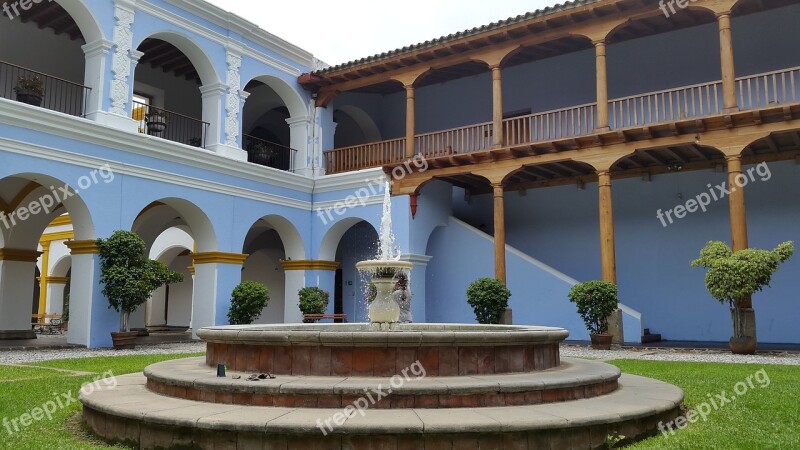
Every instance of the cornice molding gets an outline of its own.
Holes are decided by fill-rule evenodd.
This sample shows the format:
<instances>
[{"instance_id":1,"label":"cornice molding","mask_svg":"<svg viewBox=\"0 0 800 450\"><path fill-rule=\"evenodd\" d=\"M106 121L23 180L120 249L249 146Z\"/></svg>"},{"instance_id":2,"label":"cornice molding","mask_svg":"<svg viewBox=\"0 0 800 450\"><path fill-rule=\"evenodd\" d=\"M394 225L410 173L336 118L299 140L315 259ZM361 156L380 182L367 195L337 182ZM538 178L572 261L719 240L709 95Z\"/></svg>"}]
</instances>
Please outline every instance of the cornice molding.
<instances>
[{"instance_id":1,"label":"cornice molding","mask_svg":"<svg viewBox=\"0 0 800 450\"><path fill-rule=\"evenodd\" d=\"M230 253L220 252L208 252L206 253L197 253L193 255L193 259L194 265L213 264L231 264L240 265L245 262L249 255L247 254Z\"/></svg>"},{"instance_id":2,"label":"cornice molding","mask_svg":"<svg viewBox=\"0 0 800 450\"><path fill-rule=\"evenodd\" d=\"M286 271L303 271L308 270L331 271L336 271L341 267L341 263L334 261L312 260L289 260L285 261L280 261L282 268Z\"/></svg>"},{"instance_id":3,"label":"cornice molding","mask_svg":"<svg viewBox=\"0 0 800 450\"><path fill-rule=\"evenodd\" d=\"M100 251L95 240L88 240L76 241L74 240L65 242L65 244L70 250L71 255L80 255L99 254Z\"/></svg>"},{"instance_id":4,"label":"cornice molding","mask_svg":"<svg viewBox=\"0 0 800 450\"><path fill-rule=\"evenodd\" d=\"M71 280L67 277L57 277L47 276L49 277L45 277L45 282L49 284L66 284Z\"/></svg>"}]
</instances>

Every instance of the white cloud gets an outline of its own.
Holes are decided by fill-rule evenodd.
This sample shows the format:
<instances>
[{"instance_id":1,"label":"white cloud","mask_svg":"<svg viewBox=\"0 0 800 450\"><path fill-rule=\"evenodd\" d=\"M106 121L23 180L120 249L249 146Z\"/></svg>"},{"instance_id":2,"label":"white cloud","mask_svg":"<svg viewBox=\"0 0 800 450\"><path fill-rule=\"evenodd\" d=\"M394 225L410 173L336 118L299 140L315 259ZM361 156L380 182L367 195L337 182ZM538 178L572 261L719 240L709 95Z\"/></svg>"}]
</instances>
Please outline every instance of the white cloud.
<instances>
[{"instance_id":1,"label":"white cloud","mask_svg":"<svg viewBox=\"0 0 800 450\"><path fill-rule=\"evenodd\" d=\"M251 0L209 0L213 4L230 11L255 23L265 30L314 54L317 58L334 65L388 51L539 9L554 4L555 0L407 0L401 3L384 1L348 0L343 1L315 0L281 2L277 1L258 2Z\"/></svg>"}]
</instances>

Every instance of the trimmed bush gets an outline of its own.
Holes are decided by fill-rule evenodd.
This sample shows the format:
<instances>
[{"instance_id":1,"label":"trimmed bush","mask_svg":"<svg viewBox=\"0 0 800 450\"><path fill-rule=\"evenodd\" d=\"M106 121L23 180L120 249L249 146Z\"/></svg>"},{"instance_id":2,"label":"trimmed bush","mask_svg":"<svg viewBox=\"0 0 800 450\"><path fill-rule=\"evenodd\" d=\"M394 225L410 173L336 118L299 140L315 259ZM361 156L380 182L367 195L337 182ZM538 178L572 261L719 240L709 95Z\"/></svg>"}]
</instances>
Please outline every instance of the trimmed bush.
<instances>
[{"instance_id":1,"label":"trimmed bush","mask_svg":"<svg viewBox=\"0 0 800 450\"><path fill-rule=\"evenodd\" d=\"M251 281L244 281L233 290L230 308L228 315L228 320L231 325L243 325L250 324L260 317L263 310L268 304L270 297L268 288L264 285L260 283Z\"/></svg>"},{"instance_id":2,"label":"trimmed bush","mask_svg":"<svg viewBox=\"0 0 800 450\"><path fill-rule=\"evenodd\" d=\"M511 292L507 288L501 281L491 278L482 278L475 281L468 287L466 295L469 305L473 308L477 321L482 324L499 324L505 311L508 306L508 301L511 296Z\"/></svg>"},{"instance_id":3,"label":"trimmed bush","mask_svg":"<svg viewBox=\"0 0 800 450\"><path fill-rule=\"evenodd\" d=\"M606 334L608 331L608 317L618 309L618 293L616 284L603 281L595 280L576 284L571 290L568 295L569 300L577 305L579 315L581 316L589 332L595 334Z\"/></svg>"},{"instance_id":4,"label":"trimmed bush","mask_svg":"<svg viewBox=\"0 0 800 450\"><path fill-rule=\"evenodd\" d=\"M324 314L327 309L329 301L329 293L317 287L305 287L299 291L299 308L303 314ZM304 320L304 322L316 322L313 320Z\"/></svg>"}]
</instances>

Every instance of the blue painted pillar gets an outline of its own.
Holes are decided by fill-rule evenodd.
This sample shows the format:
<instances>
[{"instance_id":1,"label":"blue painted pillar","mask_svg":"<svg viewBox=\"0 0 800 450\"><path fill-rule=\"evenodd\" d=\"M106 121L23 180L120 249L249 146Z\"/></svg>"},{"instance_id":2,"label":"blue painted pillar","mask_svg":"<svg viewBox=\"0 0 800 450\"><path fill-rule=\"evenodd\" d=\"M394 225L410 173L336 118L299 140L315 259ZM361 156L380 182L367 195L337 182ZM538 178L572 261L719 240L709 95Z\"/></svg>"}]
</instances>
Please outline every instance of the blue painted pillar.
<instances>
[{"instance_id":1,"label":"blue painted pillar","mask_svg":"<svg viewBox=\"0 0 800 450\"><path fill-rule=\"evenodd\" d=\"M94 241L72 241L66 244L71 249L72 267L70 306L70 330L68 334L68 342L90 348L105 348L113 346L110 332L120 331L120 313L110 308L108 301L102 293L102 286L99 282L101 276L99 250L96 246Z\"/></svg>"}]
</instances>

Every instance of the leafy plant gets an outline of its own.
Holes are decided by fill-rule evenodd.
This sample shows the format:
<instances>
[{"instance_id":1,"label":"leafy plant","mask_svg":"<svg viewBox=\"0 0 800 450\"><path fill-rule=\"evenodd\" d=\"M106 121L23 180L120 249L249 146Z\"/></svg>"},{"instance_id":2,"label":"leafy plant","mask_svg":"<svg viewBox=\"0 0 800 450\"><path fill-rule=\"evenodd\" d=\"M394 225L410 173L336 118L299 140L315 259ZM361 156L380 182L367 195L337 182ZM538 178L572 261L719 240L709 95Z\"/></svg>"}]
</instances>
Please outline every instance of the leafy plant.
<instances>
[{"instance_id":1,"label":"leafy plant","mask_svg":"<svg viewBox=\"0 0 800 450\"><path fill-rule=\"evenodd\" d=\"M778 266L790 258L794 252L794 246L792 241L782 243L772 251L760 249L746 249L734 253L725 242L711 241L700 251L700 257L691 263L692 267L702 267L707 269L705 280L708 291L712 297L722 303L728 302L738 318L740 310L737 306L738 302L769 286L773 274L778 270ZM736 320L734 331L735 336L740 337L744 335L742 320Z\"/></svg>"},{"instance_id":2,"label":"leafy plant","mask_svg":"<svg viewBox=\"0 0 800 450\"><path fill-rule=\"evenodd\" d=\"M44 95L44 84L41 78L37 76L28 77L24 76L20 76L18 79L17 84L14 88L14 92L18 94L23 93L32 93L40 95Z\"/></svg>"},{"instance_id":3,"label":"leafy plant","mask_svg":"<svg viewBox=\"0 0 800 450\"><path fill-rule=\"evenodd\" d=\"M376 298L377 294L377 289L376 285L372 282L371 281L367 284L366 289L366 293L365 298L368 303L371 303Z\"/></svg>"},{"instance_id":4,"label":"leafy plant","mask_svg":"<svg viewBox=\"0 0 800 450\"><path fill-rule=\"evenodd\" d=\"M568 295L569 300L577 305L578 311L590 333L597 334L604 334L608 332L608 318L618 307L618 291L616 285L612 283L598 280L585 282L576 284L570 291Z\"/></svg>"},{"instance_id":5,"label":"leafy plant","mask_svg":"<svg viewBox=\"0 0 800 450\"><path fill-rule=\"evenodd\" d=\"M478 322L482 324L499 324L505 311L508 306L508 301L512 294L502 282L496 279L490 278L481 278L471 283L466 292L468 304L472 306Z\"/></svg>"},{"instance_id":6,"label":"leafy plant","mask_svg":"<svg viewBox=\"0 0 800 450\"><path fill-rule=\"evenodd\" d=\"M610 449L615 448L620 442L625 440L626 436L619 433L615 431L606 436L606 447Z\"/></svg>"},{"instance_id":7,"label":"leafy plant","mask_svg":"<svg viewBox=\"0 0 800 450\"><path fill-rule=\"evenodd\" d=\"M102 293L107 297L110 307L121 313L121 331L129 331L129 322L130 314L138 307L146 302L155 290L164 285L183 281L183 275L170 269L163 263L145 258L146 243L136 234L128 231L115 231L109 239L99 239L95 242L99 249L101 275L100 283L104 285Z\"/></svg>"},{"instance_id":8,"label":"leafy plant","mask_svg":"<svg viewBox=\"0 0 800 450\"><path fill-rule=\"evenodd\" d=\"M324 314L327 309L329 301L329 293L317 287L306 287L299 290L299 307L303 314ZM304 320L304 322L310 322L313 320Z\"/></svg>"},{"instance_id":9,"label":"leafy plant","mask_svg":"<svg viewBox=\"0 0 800 450\"><path fill-rule=\"evenodd\" d=\"M268 304L270 297L268 288L264 285L260 283L251 281L244 281L233 290L230 308L227 316L231 325L240 325L253 323L261 314L263 310Z\"/></svg>"}]
</instances>

